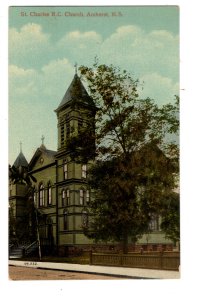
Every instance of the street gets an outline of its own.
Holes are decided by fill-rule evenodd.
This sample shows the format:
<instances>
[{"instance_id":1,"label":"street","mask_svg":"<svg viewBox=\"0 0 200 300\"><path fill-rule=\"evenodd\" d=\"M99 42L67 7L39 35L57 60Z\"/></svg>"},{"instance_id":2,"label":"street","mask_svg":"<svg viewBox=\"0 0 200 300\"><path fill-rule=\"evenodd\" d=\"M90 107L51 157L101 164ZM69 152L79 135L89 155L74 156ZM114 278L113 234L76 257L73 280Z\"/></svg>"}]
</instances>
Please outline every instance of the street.
<instances>
[{"instance_id":1,"label":"street","mask_svg":"<svg viewBox=\"0 0 200 300\"><path fill-rule=\"evenodd\" d=\"M45 269L40 269L27 267L15 266L9 266L9 279L12 280L114 280L125 279L122 277L123 278L118 277L94 274L81 273L55 270Z\"/></svg>"}]
</instances>

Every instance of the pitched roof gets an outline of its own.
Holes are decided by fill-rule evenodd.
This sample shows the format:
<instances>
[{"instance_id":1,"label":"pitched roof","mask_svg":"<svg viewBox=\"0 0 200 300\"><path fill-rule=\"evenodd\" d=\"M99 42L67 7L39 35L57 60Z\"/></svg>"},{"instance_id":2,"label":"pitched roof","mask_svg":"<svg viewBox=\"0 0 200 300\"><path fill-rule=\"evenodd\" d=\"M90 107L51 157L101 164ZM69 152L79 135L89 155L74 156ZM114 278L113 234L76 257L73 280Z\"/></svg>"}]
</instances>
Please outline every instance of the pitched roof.
<instances>
[{"instance_id":1,"label":"pitched roof","mask_svg":"<svg viewBox=\"0 0 200 300\"><path fill-rule=\"evenodd\" d=\"M28 167L28 163L23 153L21 152L20 152L13 165L13 167L14 165L17 169L19 166Z\"/></svg>"},{"instance_id":2,"label":"pitched roof","mask_svg":"<svg viewBox=\"0 0 200 300\"><path fill-rule=\"evenodd\" d=\"M80 103L85 105L89 105L94 107L94 103L92 99L88 94L79 77L77 74L75 74L73 79L64 96L61 102L58 107L55 111L59 111L60 110L68 104L69 104L74 101L77 103Z\"/></svg>"},{"instance_id":3,"label":"pitched roof","mask_svg":"<svg viewBox=\"0 0 200 300\"><path fill-rule=\"evenodd\" d=\"M31 168L35 162L40 156L42 154L44 154L48 156L48 157L53 159L54 161L54 156L56 155L57 151L47 149L44 144L40 144L42 145L38 148L37 149L30 162L29 163L29 168Z\"/></svg>"}]
</instances>

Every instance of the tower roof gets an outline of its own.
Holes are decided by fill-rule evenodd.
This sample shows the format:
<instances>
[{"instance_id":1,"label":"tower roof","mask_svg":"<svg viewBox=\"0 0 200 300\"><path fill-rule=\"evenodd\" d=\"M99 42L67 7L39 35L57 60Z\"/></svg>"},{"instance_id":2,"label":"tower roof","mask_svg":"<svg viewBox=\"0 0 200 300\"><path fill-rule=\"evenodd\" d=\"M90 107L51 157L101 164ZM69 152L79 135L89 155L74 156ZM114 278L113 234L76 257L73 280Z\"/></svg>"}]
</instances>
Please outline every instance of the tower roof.
<instances>
[{"instance_id":1,"label":"tower roof","mask_svg":"<svg viewBox=\"0 0 200 300\"><path fill-rule=\"evenodd\" d=\"M28 163L23 153L21 152L23 151L21 151L15 161L13 165L13 166L17 168L21 166L26 167L28 167Z\"/></svg>"},{"instance_id":2,"label":"tower roof","mask_svg":"<svg viewBox=\"0 0 200 300\"><path fill-rule=\"evenodd\" d=\"M79 103L85 105L94 107L94 103L92 99L88 94L79 77L77 74L75 74L73 79L64 96L61 102L58 107L55 111L59 111L60 110L64 107L72 102Z\"/></svg>"}]
</instances>

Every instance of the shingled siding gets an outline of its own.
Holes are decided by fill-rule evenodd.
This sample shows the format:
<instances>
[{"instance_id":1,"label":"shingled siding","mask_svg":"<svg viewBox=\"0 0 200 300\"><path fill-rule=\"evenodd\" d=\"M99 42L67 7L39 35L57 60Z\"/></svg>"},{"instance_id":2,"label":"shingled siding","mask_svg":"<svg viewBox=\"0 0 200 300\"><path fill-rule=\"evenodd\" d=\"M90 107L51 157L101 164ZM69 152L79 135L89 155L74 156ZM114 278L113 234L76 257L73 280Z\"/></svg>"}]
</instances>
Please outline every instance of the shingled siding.
<instances>
[{"instance_id":1,"label":"shingled siding","mask_svg":"<svg viewBox=\"0 0 200 300\"><path fill-rule=\"evenodd\" d=\"M174 253L173 256L170 252L169 254L165 253L151 254L152 255L146 254L126 254L128 255L120 254L107 254L95 253L91 253L90 258L90 264L93 265L100 265L128 267L139 268L155 269L170 270L178 270L180 265L180 253Z\"/></svg>"}]
</instances>

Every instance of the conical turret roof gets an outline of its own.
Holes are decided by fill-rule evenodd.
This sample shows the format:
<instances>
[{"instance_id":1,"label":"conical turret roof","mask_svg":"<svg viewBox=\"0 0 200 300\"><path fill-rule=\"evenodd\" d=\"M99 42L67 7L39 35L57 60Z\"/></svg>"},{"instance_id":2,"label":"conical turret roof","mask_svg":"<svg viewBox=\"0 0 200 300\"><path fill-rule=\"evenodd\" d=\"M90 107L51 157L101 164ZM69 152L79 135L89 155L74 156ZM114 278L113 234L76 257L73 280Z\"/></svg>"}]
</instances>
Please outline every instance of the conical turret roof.
<instances>
[{"instance_id":1,"label":"conical turret roof","mask_svg":"<svg viewBox=\"0 0 200 300\"><path fill-rule=\"evenodd\" d=\"M88 94L79 77L76 73L63 98L57 109L54 111L58 111L60 110L72 102L94 107L94 103L92 99Z\"/></svg>"},{"instance_id":2,"label":"conical turret roof","mask_svg":"<svg viewBox=\"0 0 200 300\"><path fill-rule=\"evenodd\" d=\"M13 165L13 166L17 168L21 166L24 167L28 167L28 163L23 153L21 152L23 151L21 151L15 161Z\"/></svg>"}]
</instances>

